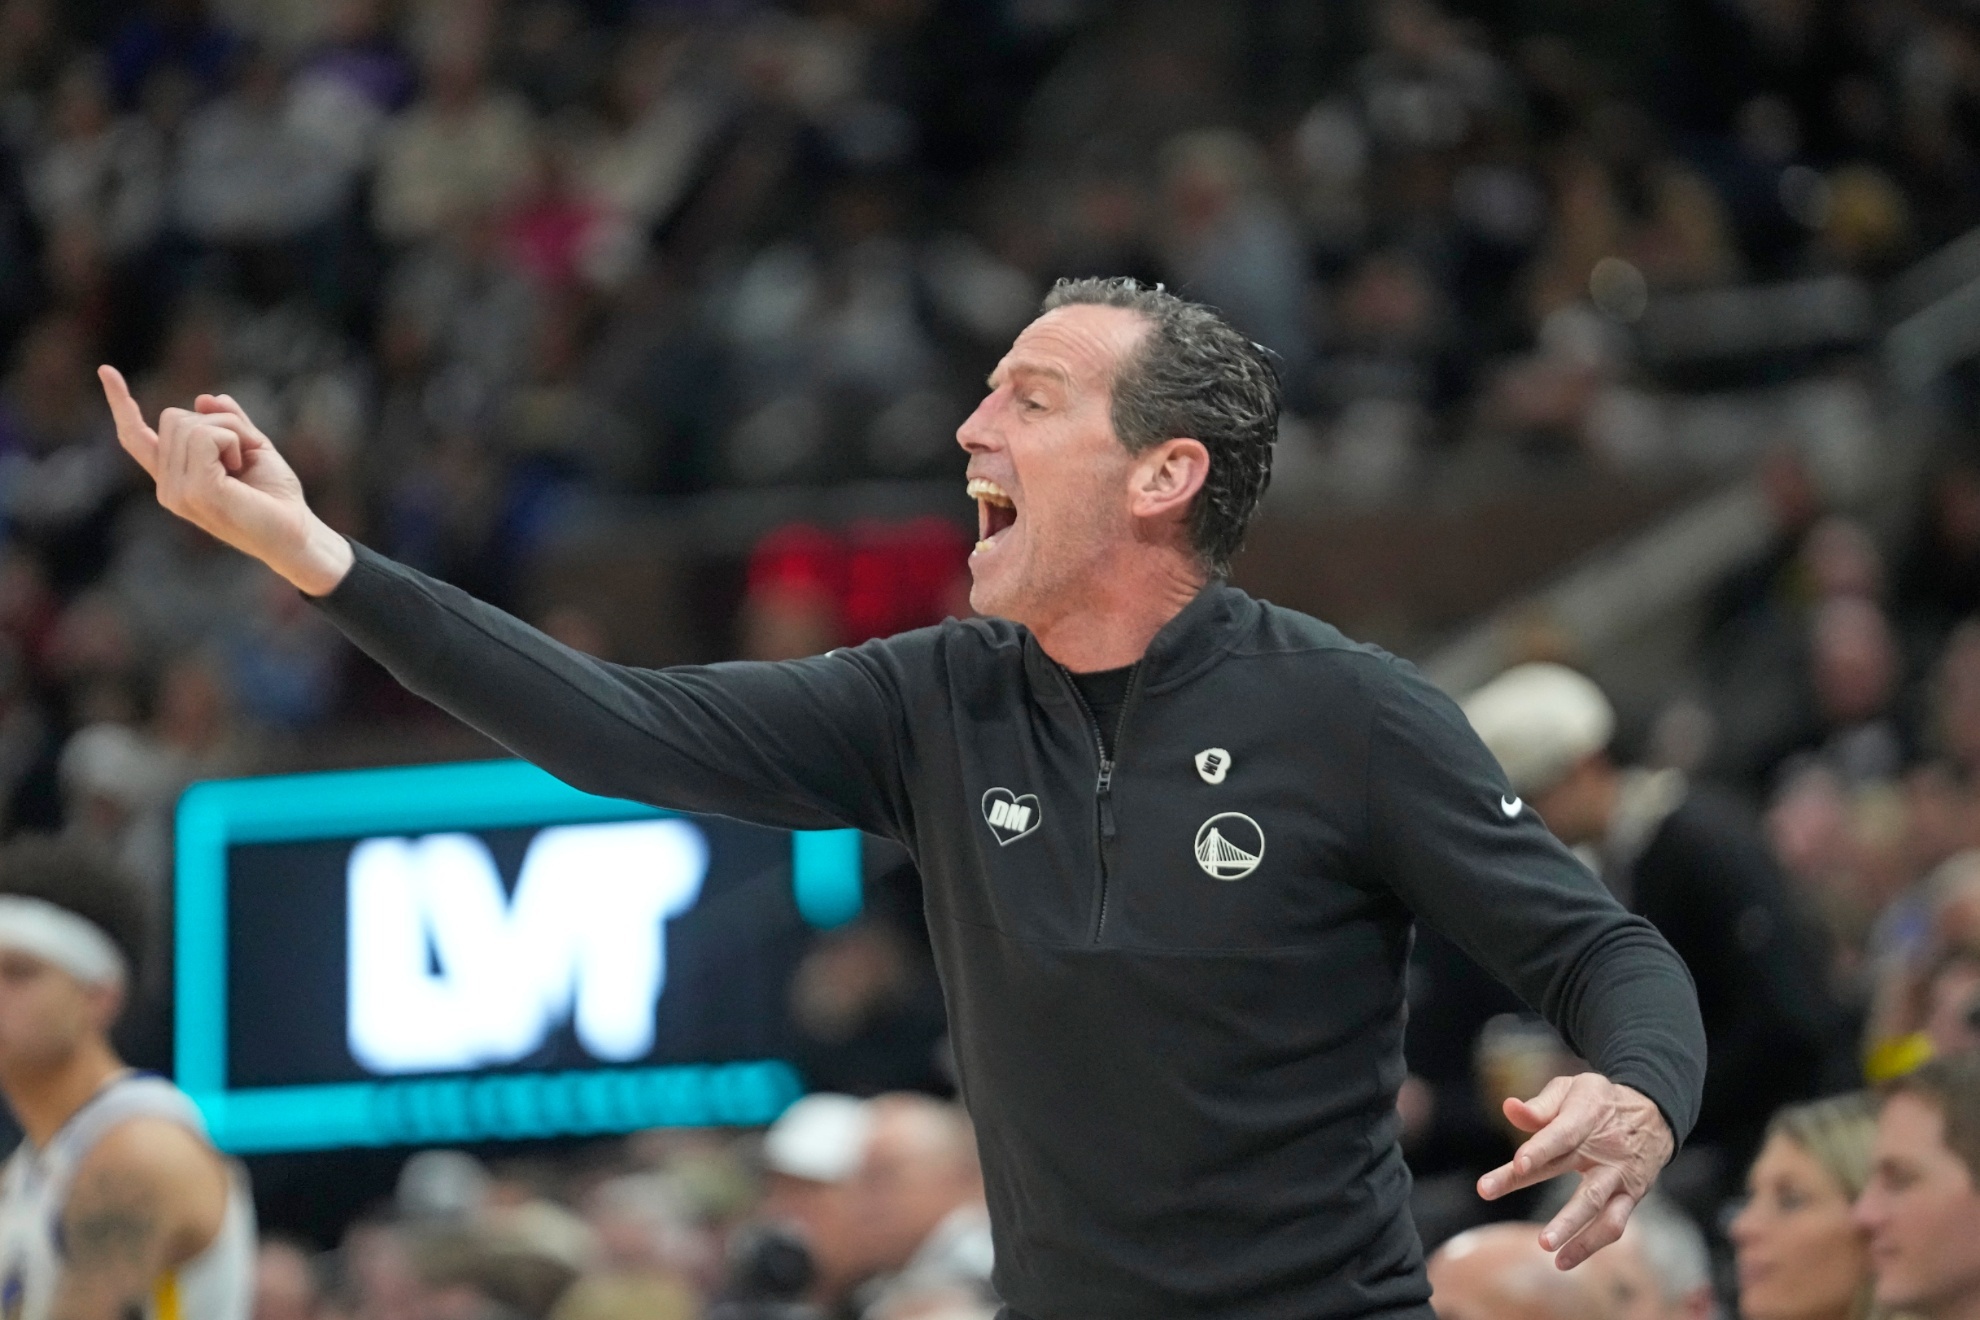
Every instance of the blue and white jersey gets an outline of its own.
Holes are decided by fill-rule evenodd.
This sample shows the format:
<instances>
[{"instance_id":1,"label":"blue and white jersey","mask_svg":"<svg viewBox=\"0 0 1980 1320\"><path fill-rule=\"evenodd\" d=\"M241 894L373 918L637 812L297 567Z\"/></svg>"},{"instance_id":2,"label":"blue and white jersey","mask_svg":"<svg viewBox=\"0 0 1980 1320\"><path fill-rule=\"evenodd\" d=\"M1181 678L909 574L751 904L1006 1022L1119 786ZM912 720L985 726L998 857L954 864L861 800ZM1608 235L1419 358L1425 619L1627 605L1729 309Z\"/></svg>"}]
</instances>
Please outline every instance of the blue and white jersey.
<instances>
[{"instance_id":1,"label":"blue and white jersey","mask_svg":"<svg viewBox=\"0 0 1980 1320\"><path fill-rule=\"evenodd\" d=\"M0 1171L0 1320L46 1320L61 1268L60 1221L74 1173L91 1149L114 1128L136 1118L160 1118L180 1124L206 1139L206 1128L195 1104L168 1080L135 1072L109 1082L77 1112L40 1151L24 1140ZM222 1225L213 1242L200 1255L156 1279L143 1314L146 1320L250 1320L256 1236L252 1198L242 1169L230 1164L231 1189Z\"/></svg>"}]
</instances>

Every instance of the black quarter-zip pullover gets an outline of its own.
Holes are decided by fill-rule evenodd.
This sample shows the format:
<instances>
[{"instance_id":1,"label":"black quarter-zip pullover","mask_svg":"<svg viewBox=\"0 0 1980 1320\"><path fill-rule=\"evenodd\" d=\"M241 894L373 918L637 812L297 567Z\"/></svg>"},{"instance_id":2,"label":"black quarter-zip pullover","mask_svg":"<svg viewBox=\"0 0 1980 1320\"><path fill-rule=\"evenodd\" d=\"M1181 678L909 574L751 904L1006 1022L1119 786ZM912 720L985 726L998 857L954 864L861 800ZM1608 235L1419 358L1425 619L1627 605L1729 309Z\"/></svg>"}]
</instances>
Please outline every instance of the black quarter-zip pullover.
<instances>
[{"instance_id":1,"label":"black quarter-zip pullover","mask_svg":"<svg viewBox=\"0 0 1980 1320\"><path fill-rule=\"evenodd\" d=\"M1073 680L1024 629L998 619L952 622L806 660L640 670L587 658L458 591L359 548L351 574L322 604L328 616L410 688L575 786L595 793L794 828L852 826L901 841L918 864L965 1097L978 1133L997 1253L995 1285L1018 1320L1301 1320L1364 1316L1431 1317L1394 1107L1403 1074L1404 972L1413 919L1431 922L1547 1017L1595 1068L1653 1098L1681 1141L1698 1112L1705 1046L1686 969L1650 924L1625 912L1516 796L1455 705L1400 659L1215 581L1157 635L1125 690L1117 742L1106 748Z\"/></svg>"}]
</instances>

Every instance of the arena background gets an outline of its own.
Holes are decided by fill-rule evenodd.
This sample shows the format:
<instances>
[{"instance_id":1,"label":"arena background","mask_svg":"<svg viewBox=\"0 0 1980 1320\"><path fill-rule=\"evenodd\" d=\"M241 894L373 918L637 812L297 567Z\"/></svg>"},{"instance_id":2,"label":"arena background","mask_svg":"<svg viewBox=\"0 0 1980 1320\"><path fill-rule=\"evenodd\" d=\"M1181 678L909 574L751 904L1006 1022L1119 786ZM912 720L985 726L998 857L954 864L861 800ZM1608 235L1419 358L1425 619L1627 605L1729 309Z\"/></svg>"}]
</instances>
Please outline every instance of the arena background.
<instances>
[{"instance_id":1,"label":"arena background","mask_svg":"<svg viewBox=\"0 0 1980 1320\"><path fill-rule=\"evenodd\" d=\"M962 613L974 523L953 434L1002 350L1056 277L1129 273L1217 306L1277 355L1287 402L1271 492L1235 581L1410 657L1459 696L1521 659L1558 659L1594 675L1618 707L1617 759L1707 782L1759 822L1821 975L1767 988L1820 1028L1820 1058L1794 1074L1801 1095L1860 1085L1866 1057L1921 1038L1948 949L1980 959L1980 462L1971 356L1980 349L1980 8L1962 0L813 0L155 0L0 0L0 822L98 839L172 899L174 804L195 780L489 758L500 751L401 691L274 577L163 514L115 443L92 368L119 364L148 411L224 388L274 435L336 527L609 659L648 664L808 654ZM723 1245L759 1196L753 1136L717 1129L483 1145L401 1175L409 1147L252 1156L274 1290L303 1279L320 1297L264 1316L546 1315L572 1277L629 1268L667 1277L678 1315L721 1285ZM773 994L781 1046L813 1089L953 1091L912 870L870 848L862 916L799 940ZM1428 1239L1491 1213L1466 1188L1509 1147L1486 1113L1491 1089L1546 1078L1559 1050L1470 984L1453 951L1426 939L1412 1025L1407 1134ZM1686 1203L1716 1240L1753 1133L1693 1146ZM169 958L124 1032L135 1062L171 1066ZM1719 1086L1776 1096L1786 1044L1760 1038Z\"/></svg>"}]
</instances>

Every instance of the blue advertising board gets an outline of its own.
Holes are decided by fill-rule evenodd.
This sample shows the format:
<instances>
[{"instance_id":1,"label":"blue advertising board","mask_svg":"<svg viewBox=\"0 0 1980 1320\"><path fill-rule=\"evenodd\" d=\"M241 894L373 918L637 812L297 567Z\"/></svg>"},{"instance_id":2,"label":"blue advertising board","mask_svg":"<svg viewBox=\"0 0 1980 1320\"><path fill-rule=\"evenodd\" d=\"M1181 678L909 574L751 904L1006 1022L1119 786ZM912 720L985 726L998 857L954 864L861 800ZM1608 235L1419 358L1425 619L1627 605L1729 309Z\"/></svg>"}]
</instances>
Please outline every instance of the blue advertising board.
<instances>
[{"instance_id":1,"label":"blue advertising board","mask_svg":"<svg viewBox=\"0 0 1980 1320\"><path fill-rule=\"evenodd\" d=\"M177 809L175 893L176 1080L200 1106L220 1147L238 1153L599 1134L659 1126L766 1123L801 1093L785 1006L791 971L814 935L860 914L863 841L855 830L789 832L588 795L521 761L497 761L204 782L187 790Z\"/></svg>"}]
</instances>

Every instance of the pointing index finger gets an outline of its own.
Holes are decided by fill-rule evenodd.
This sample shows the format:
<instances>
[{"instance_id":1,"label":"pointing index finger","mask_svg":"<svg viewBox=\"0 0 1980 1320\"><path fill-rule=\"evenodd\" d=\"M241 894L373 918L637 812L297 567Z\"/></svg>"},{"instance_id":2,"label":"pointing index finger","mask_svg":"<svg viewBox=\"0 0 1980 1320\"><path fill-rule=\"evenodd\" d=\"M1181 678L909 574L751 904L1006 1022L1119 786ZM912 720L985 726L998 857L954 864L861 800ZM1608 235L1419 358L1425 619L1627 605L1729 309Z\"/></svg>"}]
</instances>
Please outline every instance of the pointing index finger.
<instances>
[{"instance_id":1,"label":"pointing index finger","mask_svg":"<svg viewBox=\"0 0 1980 1320\"><path fill-rule=\"evenodd\" d=\"M1549 1179L1566 1170L1568 1161L1593 1132L1596 1117L1588 1105L1576 1103L1571 1098L1548 1124L1518 1148L1512 1160L1484 1175L1478 1182L1479 1195L1489 1200Z\"/></svg>"},{"instance_id":2,"label":"pointing index finger","mask_svg":"<svg viewBox=\"0 0 1980 1320\"><path fill-rule=\"evenodd\" d=\"M156 432L146 424L123 376L115 367L106 364L99 367L98 376L114 419L120 444L155 478L158 474L159 439Z\"/></svg>"}]
</instances>

